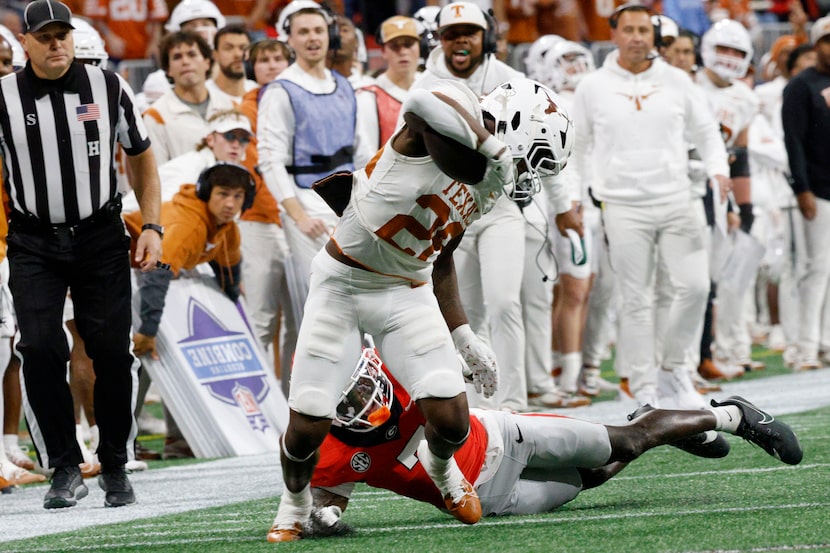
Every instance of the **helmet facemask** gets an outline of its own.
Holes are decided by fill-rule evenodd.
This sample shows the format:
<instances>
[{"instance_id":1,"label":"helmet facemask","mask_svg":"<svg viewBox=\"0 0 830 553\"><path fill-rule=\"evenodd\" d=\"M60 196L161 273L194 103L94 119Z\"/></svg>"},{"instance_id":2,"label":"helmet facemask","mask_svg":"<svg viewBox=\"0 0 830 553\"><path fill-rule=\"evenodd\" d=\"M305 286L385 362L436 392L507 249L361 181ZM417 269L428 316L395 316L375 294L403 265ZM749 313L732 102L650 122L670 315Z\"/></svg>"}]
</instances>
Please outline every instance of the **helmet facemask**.
<instances>
[{"instance_id":1,"label":"helmet facemask","mask_svg":"<svg viewBox=\"0 0 830 553\"><path fill-rule=\"evenodd\" d=\"M358 363L347 386L341 394L341 398L336 410L334 424L359 432L368 432L382 425L388 421L391 415L391 408L394 398L394 391L392 383L383 371L381 361L374 349L364 348Z\"/></svg>"}]
</instances>

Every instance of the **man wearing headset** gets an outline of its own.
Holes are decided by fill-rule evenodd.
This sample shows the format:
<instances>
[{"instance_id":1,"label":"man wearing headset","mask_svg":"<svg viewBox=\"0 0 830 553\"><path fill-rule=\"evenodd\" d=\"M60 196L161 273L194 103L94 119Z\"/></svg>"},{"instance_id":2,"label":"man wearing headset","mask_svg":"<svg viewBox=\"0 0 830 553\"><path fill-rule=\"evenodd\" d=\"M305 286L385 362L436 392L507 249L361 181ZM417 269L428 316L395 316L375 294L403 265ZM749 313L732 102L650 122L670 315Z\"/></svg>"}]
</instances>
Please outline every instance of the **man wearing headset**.
<instances>
[{"instance_id":1,"label":"man wearing headset","mask_svg":"<svg viewBox=\"0 0 830 553\"><path fill-rule=\"evenodd\" d=\"M521 211L516 203L502 195L492 211L471 225L455 255L460 294L472 328L491 344L501 371L501 385L496 395L485 403L480 396L472 399L476 406L525 410L527 406L527 390L524 359L525 343L520 296L522 270L505 270L505 267L520 268L524 266L525 225ZM476 3L460 1L448 4L441 9L436 19L440 43L428 56L425 72L413 84L413 89L430 87L439 79L450 79L462 82L478 96L484 96L501 83L521 74L495 58L496 42L496 23Z\"/></svg>"},{"instance_id":2,"label":"man wearing headset","mask_svg":"<svg viewBox=\"0 0 830 553\"><path fill-rule=\"evenodd\" d=\"M689 378L687 353L699 340L699 322L704 314L708 289L708 259L703 240L702 208L695 204L687 171L687 137L698 148L719 205L731 186L727 154L716 123L699 91L683 71L670 66L652 54L655 32L647 6L627 3L616 10L610 20L617 49L609 54L600 70L584 77L576 90L572 115L578 131L570 170L579 174L592 160L602 160L593 164L592 194L602 204L602 215L612 268L617 276L623 300L616 354L629 377L629 387L638 403L664 406L673 400L677 408L704 407L703 399L695 391ZM675 291L665 326L665 340L658 351L654 320L655 276L658 263L665 267Z\"/></svg>"},{"instance_id":3,"label":"man wearing headset","mask_svg":"<svg viewBox=\"0 0 830 553\"><path fill-rule=\"evenodd\" d=\"M268 188L280 205L282 221L290 251L288 274L294 312L299 325L308 289L311 260L325 244L338 219L335 213L310 187L313 182L336 171L352 171L360 144L356 131L356 102L354 92L346 77L326 68L327 51L340 39L333 15L312 0L295 0L284 8L279 17L278 30L295 53L295 61L261 92L257 120L258 149L261 173Z\"/></svg>"},{"instance_id":4,"label":"man wearing headset","mask_svg":"<svg viewBox=\"0 0 830 553\"><path fill-rule=\"evenodd\" d=\"M184 269L189 270L202 263L210 263L225 294L234 302L240 294L240 233L234 221L243 209L250 206L254 197L254 184L250 173L244 166L229 162L218 162L200 173L196 184L183 184L171 201L162 203L161 221L165 230L162 244L168 245L162 259L167 265L167 270L155 271L150 278L139 277L140 317L133 338L134 350L149 353L153 358L157 358L155 342L170 281ZM141 213L137 211L124 215L124 222L134 242L142 224Z\"/></svg>"}]
</instances>

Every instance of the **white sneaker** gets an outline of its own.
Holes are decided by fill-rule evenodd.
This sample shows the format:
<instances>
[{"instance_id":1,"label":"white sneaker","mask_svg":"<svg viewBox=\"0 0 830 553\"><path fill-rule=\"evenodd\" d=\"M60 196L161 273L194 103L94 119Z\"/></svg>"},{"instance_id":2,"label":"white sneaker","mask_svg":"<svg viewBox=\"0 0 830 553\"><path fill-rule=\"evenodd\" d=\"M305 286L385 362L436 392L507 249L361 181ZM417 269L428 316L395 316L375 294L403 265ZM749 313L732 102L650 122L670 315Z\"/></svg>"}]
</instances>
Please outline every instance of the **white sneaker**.
<instances>
[{"instance_id":1,"label":"white sneaker","mask_svg":"<svg viewBox=\"0 0 830 553\"><path fill-rule=\"evenodd\" d=\"M546 408L572 408L590 405L591 401L589 398L567 393L559 390L539 394L529 393L527 401L529 407Z\"/></svg>"},{"instance_id":2,"label":"white sneaker","mask_svg":"<svg viewBox=\"0 0 830 553\"><path fill-rule=\"evenodd\" d=\"M149 466L145 461L139 460L129 460L125 465L125 469L128 473L137 472L148 470Z\"/></svg>"},{"instance_id":3,"label":"white sneaker","mask_svg":"<svg viewBox=\"0 0 830 553\"><path fill-rule=\"evenodd\" d=\"M15 486L42 482L46 481L46 476L30 472L20 467L5 458L0 461L0 477L8 481L9 485Z\"/></svg>"},{"instance_id":4,"label":"white sneaker","mask_svg":"<svg viewBox=\"0 0 830 553\"><path fill-rule=\"evenodd\" d=\"M823 367L822 363L818 359L814 357L801 357L794 363L793 370L796 372L800 372L819 369Z\"/></svg>"},{"instance_id":5,"label":"white sneaker","mask_svg":"<svg viewBox=\"0 0 830 553\"><path fill-rule=\"evenodd\" d=\"M167 428L164 420L154 417L147 409L143 409L137 420L139 435L158 435L165 436L167 433Z\"/></svg>"},{"instance_id":6,"label":"white sneaker","mask_svg":"<svg viewBox=\"0 0 830 553\"><path fill-rule=\"evenodd\" d=\"M688 370L681 368L676 369L662 369L658 370L658 393L661 405L674 404L674 408L681 409L691 409L706 408L707 404L703 397L695 388L693 384Z\"/></svg>"},{"instance_id":7,"label":"white sneaker","mask_svg":"<svg viewBox=\"0 0 830 553\"><path fill-rule=\"evenodd\" d=\"M785 367L789 368L794 369L798 361L799 356L799 352L797 346L793 345L788 345L785 349L782 355L782 359L784 363Z\"/></svg>"},{"instance_id":8,"label":"white sneaker","mask_svg":"<svg viewBox=\"0 0 830 553\"><path fill-rule=\"evenodd\" d=\"M21 447L17 442L12 443L5 443L5 449L7 458L13 463L19 467L26 470L32 470L35 468L35 464L28 455L28 447L24 446Z\"/></svg>"},{"instance_id":9,"label":"white sneaker","mask_svg":"<svg viewBox=\"0 0 830 553\"><path fill-rule=\"evenodd\" d=\"M723 375L726 380L731 380L743 376L745 372L744 366L738 362L732 360L720 358L713 359L716 369Z\"/></svg>"},{"instance_id":10,"label":"white sneaker","mask_svg":"<svg viewBox=\"0 0 830 553\"><path fill-rule=\"evenodd\" d=\"M781 325L773 325L770 329L766 342L766 345L768 349L781 352L785 351L787 344L786 338L783 329Z\"/></svg>"},{"instance_id":11,"label":"white sneaker","mask_svg":"<svg viewBox=\"0 0 830 553\"><path fill-rule=\"evenodd\" d=\"M581 395L592 397L598 396L600 392L599 381L600 369L597 367L583 366L581 372L578 386L578 390Z\"/></svg>"}]
</instances>

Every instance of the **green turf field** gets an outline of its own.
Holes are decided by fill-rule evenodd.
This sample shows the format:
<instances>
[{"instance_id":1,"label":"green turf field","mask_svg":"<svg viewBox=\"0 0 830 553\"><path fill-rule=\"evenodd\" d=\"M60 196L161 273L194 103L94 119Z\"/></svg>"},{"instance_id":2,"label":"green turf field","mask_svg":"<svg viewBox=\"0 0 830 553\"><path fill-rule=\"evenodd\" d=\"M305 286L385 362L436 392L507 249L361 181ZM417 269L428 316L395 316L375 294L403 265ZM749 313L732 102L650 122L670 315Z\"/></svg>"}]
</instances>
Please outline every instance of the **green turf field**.
<instances>
[{"instance_id":1,"label":"green turf field","mask_svg":"<svg viewBox=\"0 0 830 553\"><path fill-rule=\"evenodd\" d=\"M264 538L276 511L278 497L231 504L214 508L198 508L199 489L192 489L192 512L91 527L72 532L10 542L0 542L0 551L214 551L234 553L280 549L290 551L453 552L457 551L496 552L702 552L830 551L830 407L780 417L799 434L805 453L801 466L786 466L739 438L728 436L733 449L728 457L718 460L703 460L667 446L648 452L604 486L581 493L575 500L550 514L485 519L475 526L467 527L427 505L363 486L355 494L343 518L355 529L349 537L307 540L292 544L269 545ZM239 478L239 486L245 486L245 475L229 473L228 478ZM0 535L2 531L4 502L0 496ZM139 500L145 504L153 499L139 492ZM767 375L781 372L780 365L771 367ZM152 471L176 462L153 464ZM60 517L66 513L56 512L49 516ZM764 378L760 372L749 378ZM198 485L211 487L210 480Z\"/></svg>"}]
</instances>

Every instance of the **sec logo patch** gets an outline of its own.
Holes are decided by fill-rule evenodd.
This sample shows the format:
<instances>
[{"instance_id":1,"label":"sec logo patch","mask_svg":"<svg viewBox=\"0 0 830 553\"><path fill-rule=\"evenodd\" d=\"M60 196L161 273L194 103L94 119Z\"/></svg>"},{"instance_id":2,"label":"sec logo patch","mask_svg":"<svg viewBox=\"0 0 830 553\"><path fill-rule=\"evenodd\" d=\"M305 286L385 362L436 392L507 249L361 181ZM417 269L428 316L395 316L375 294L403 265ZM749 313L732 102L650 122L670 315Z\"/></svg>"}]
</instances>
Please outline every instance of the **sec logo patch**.
<instances>
[{"instance_id":1,"label":"sec logo patch","mask_svg":"<svg viewBox=\"0 0 830 553\"><path fill-rule=\"evenodd\" d=\"M371 465L371 458L367 453L363 452L356 452L352 457L350 461L350 465L353 470L360 473L368 471Z\"/></svg>"}]
</instances>

